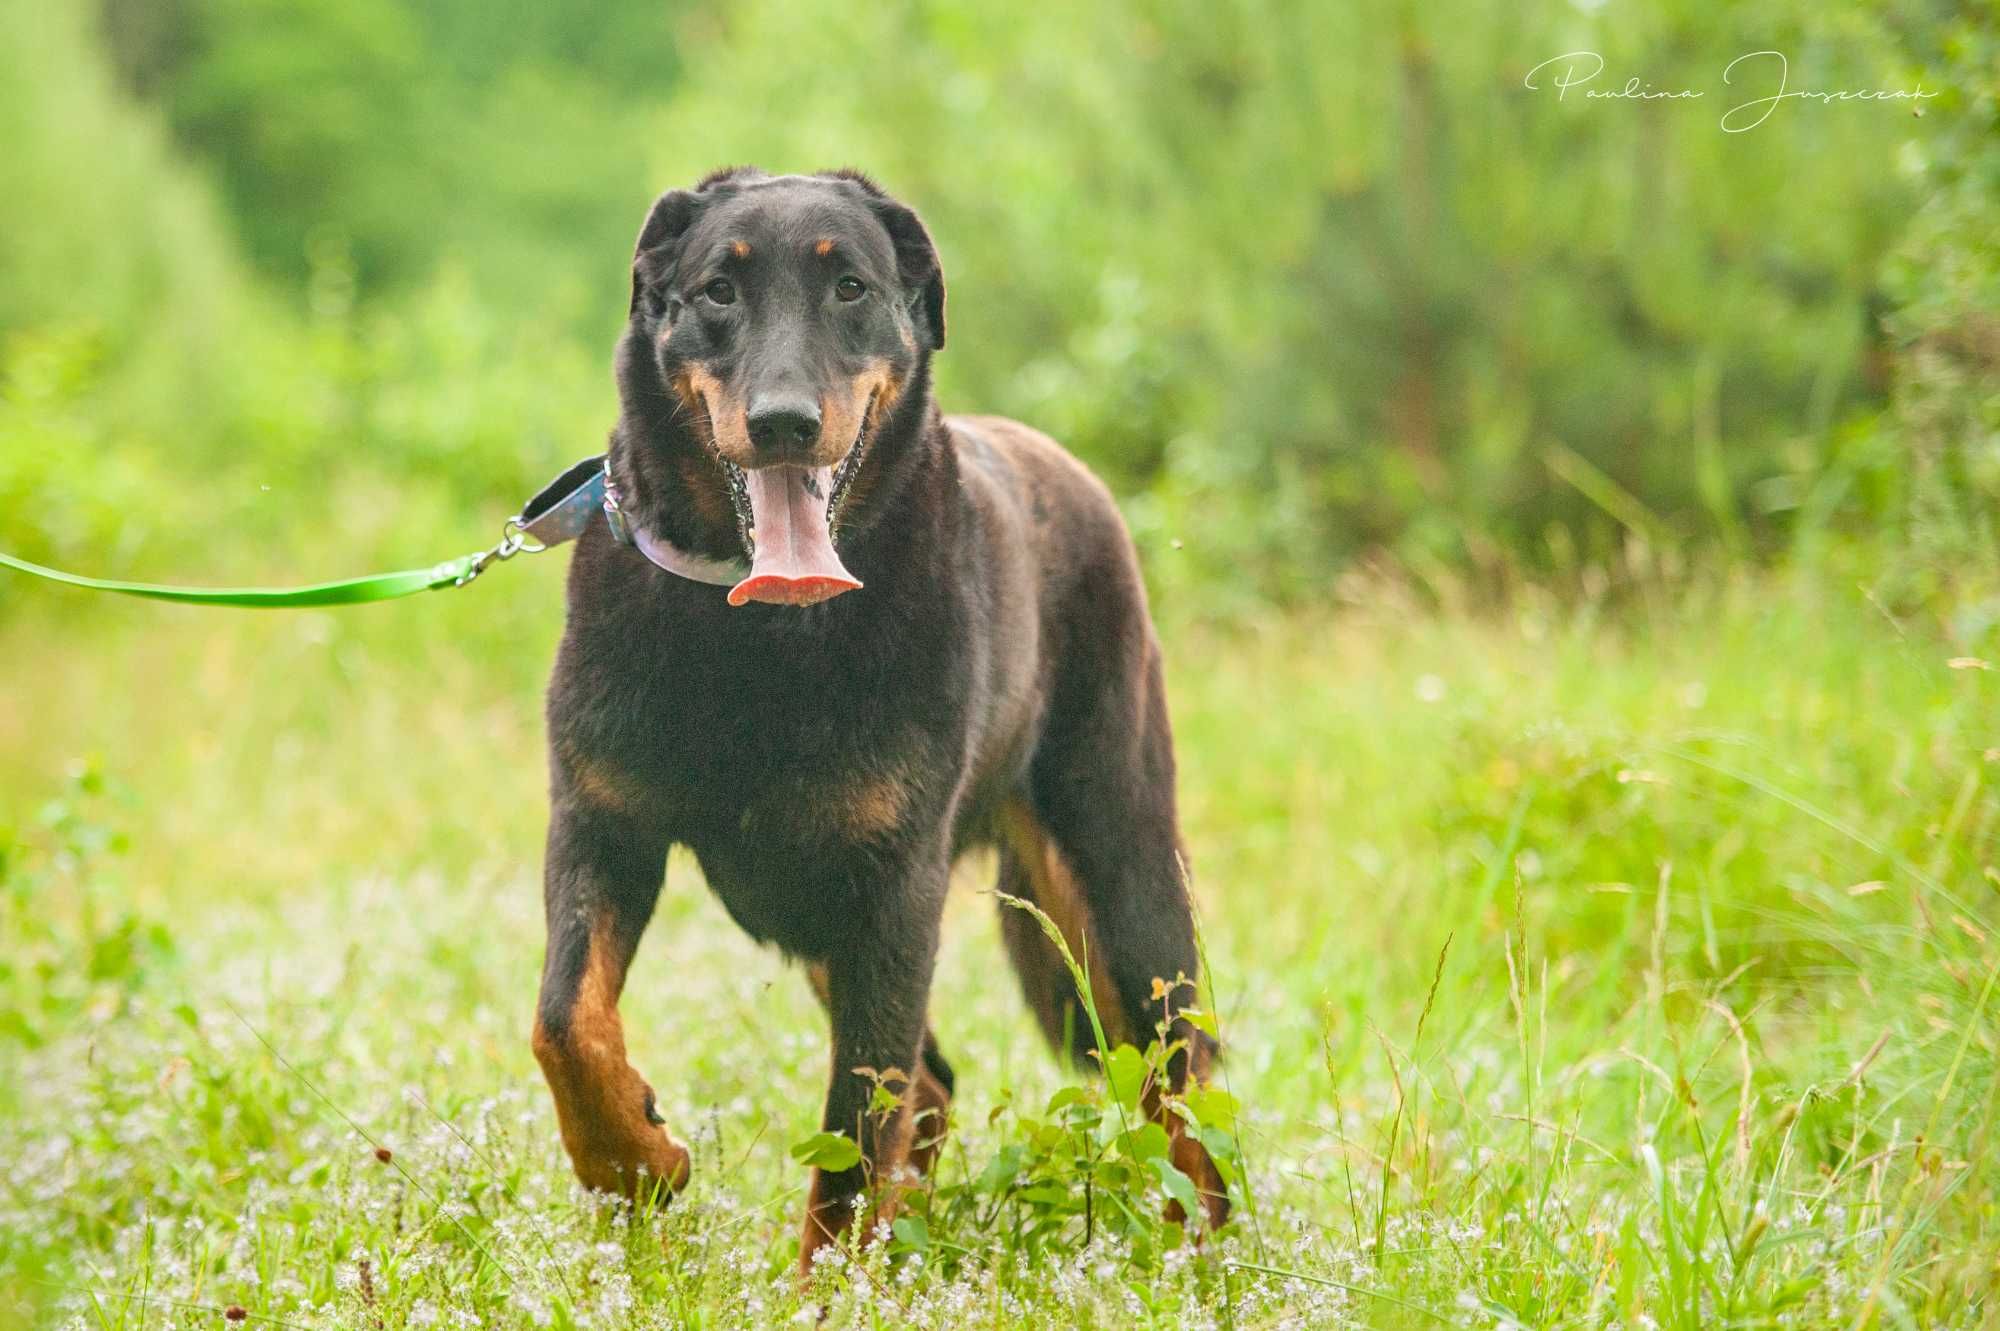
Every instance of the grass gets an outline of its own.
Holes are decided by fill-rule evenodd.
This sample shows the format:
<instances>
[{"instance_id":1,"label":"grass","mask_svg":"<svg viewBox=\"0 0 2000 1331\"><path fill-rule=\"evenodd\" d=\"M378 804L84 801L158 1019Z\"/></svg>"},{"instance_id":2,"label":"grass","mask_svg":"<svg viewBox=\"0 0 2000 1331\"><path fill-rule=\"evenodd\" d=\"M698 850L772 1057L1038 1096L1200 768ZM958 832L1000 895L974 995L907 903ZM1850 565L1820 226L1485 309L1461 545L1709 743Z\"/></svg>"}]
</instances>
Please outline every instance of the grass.
<instances>
[{"instance_id":1,"label":"grass","mask_svg":"<svg viewBox=\"0 0 2000 1331\"><path fill-rule=\"evenodd\" d=\"M1340 614L1222 630L1166 611L1188 837L1246 1184L1232 1226L1198 1250L1068 1224L1034 1234L1015 1195L932 1214L926 1241L832 1260L803 1295L789 1275L805 1173L786 1148L813 1132L825 1063L823 1022L797 971L742 939L679 856L624 1003L634 1058L697 1159L692 1187L663 1215L633 1218L575 1188L525 1039L541 950L539 690L559 618L559 558L520 562L464 594L337 614L225 615L22 592L0 632L0 807L17 826L0 873L0 1325L215 1326L231 1304L266 1326L812 1326L874 1327L2000 1325L2000 1159L1995 1152L2000 902L2000 677L1833 578L1767 573L1644 588L1619 610L1522 591L1506 610L1423 612L1386 586ZM943 1179L968 1188L1053 1119L1041 1106L1071 1081L1040 1047L1000 959L990 864L970 863L949 915L934 1014L962 1078Z\"/></svg>"}]
</instances>

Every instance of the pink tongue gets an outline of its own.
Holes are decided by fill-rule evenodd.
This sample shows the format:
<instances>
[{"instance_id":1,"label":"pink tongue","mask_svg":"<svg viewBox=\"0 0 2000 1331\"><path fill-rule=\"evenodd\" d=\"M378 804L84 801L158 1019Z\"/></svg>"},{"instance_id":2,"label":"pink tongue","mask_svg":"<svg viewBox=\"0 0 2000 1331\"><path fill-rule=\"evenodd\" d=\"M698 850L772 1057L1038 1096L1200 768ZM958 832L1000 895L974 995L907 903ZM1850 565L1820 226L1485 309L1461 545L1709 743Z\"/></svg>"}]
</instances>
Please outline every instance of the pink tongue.
<instances>
[{"instance_id":1,"label":"pink tongue","mask_svg":"<svg viewBox=\"0 0 2000 1331\"><path fill-rule=\"evenodd\" d=\"M832 484L831 467L774 466L744 472L751 509L753 555L751 573L728 592L728 604L738 607L750 601L797 606L810 605L862 586L843 565L832 543L827 514Z\"/></svg>"}]
</instances>

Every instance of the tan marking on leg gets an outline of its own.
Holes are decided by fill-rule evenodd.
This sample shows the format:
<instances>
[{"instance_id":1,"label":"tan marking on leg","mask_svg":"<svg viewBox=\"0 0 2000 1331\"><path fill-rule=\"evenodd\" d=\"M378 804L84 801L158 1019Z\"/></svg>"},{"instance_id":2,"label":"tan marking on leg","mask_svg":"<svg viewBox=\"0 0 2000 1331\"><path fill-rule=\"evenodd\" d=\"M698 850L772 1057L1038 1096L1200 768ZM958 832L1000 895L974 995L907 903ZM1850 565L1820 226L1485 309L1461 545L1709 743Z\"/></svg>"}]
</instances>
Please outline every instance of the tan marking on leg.
<instances>
[{"instance_id":1,"label":"tan marking on leg","mask_svg":"<svg viewBox=\"0 0 2000 1331\"><path fill-rule=\"evenodd\" d=\"M949 1126L948 1114L951 1096L941 1082L920 1062L914 1081L905 1095L911 1106L911 1139L909 1151L909 1162L922 1177L930 1175L944 1146Z\"/></svg>"},{"instance_id":2,"label":"tan marking on leg","mask_svg":"<svg viewBox=\"0 0 2000 1331\"><path fill-rule=\"evenodd\" d=\"M899 771L884 775L869 776L835 784L810 796L815 825L829 832L855 839L877 839L892 831L899 825L907 804L906 786Z\"/></svg>"},{"instance_id":3,"label":"tan marking on leg","mask_svg":"<svg viewBox=\"0 0 2000 1331\"><path fill-rule=\"evenodd\" d=\"M1159 1085L1149 1083L1141 1107L1143 1116L1161 1123L1167 1131L1170 1143L1169 1156L1170 1162L1192 1181L1199 1197L1208 1230L1218 1229L1227 1221L1230 1210L1227 1188L1207 1148L1196 1138L1190 1135L1186 1122L1166 1109ZM1186 1084L1198 1086L1207 1083L1211 1060L1207 1046L1195 1045L1188 1052ZM1169 1223L1185 1225L1188 1218L1180 1203L1169 1200L1163 1215Z\"/></svg>"},{"instance_id":4,"label":"tan marking on leg","mask_svg":"<svg viewBox=\"0 0 2000 1331\"><path fill-rule=\"evenodd\" d=\"M901 768L892 766L889 770L851 775L819 783L802 781L779 784L745 809L739 823L744 832L754 828L779 829L816 842L879 840L900 826L909 804L908 787Z\"/></svg>"},{"instance_id":5,"label":"tan marking on leg","mask_svg":"<svg viewBox=\"0 0 2000 1331\"><path fill-rule=\"evenodd\" d=\"M1107 1038L1112 1044L1135 1043L1105 957L1095 940L1095 928L1081 884L1069 862L1029 808L1020 800L1010 800L1002 807L999 825L1012 853L1029 872L1035 903L1059 929L1074 958L1087 967L1092 999Z\"/></svg>"},{"instance_id":6,"label":"tan marking on leg","mask_svg":"<svg viewBox=\"0 0 2000 1331\"><path fill-rule=\"evenodd\" d=\"M533 1048L554 1095L561 1136L579 1178L587 1187L637 1200L662 1199L685 1184L689 1171L689 1152L661 1126L649 1120L649 1108L656 1112L652 1089L627 1060L617 1003L625 975L615 947L602 935L592 935L587 963L572 1007L567 1030L558 1035L536 1021Z\"/></svg>"},{"instance_id":7,"label":"tan marking on leg","mask_svg":"<svg viewBox=\"0 0 2000 1331\"><path fill-rule=\"evenodd\" d=\"M572 791L579 798L596 807L620 814L632 814L644 805L647 792L643 786L627 774L601 762L571 759L565 766Z\"/></svg>"},{"instance_id":8,"label":"tan marking on leg","mask_svg":"<svg viewBox=\"0 0 2000 1331\"><path fill-rule=\"evenodd\" d=\"M1181 1172L1189 1177L1197 1191L1208 1229L1219 1229L1228 1219L1231 1207L1225 1184L1207 1148L1187 1131L1186 1124L1177 1116L1170 1116L1166 1125L1170 1141L1169 1159ZM1164 1216L1171 1223L1185 1225L1187 1218L1179 1202L1169 1201Z\"/></svg>"}]
</instances>

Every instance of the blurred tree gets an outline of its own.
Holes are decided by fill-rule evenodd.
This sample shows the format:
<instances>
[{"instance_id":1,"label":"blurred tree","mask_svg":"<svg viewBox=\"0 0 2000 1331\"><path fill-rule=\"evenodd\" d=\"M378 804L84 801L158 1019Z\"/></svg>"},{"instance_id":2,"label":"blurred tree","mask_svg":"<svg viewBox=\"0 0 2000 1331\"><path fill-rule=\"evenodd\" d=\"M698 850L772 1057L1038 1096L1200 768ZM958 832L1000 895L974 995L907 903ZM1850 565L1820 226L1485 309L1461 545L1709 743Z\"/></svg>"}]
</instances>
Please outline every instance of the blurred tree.
<instances>
[{"instance_id":1,"label":"blurred tree","mask_svg":"<svg viewBox=\"0 0 2000 1331\"><path fill-rule=\"evenodd\" d=\"M253 256L271 272L303 281L319 257L349 255L366 290L407 286L453 255L510 295L535 300L579 274L623 267L603 261L629 242L645 169L640 117L672 90L678 71L677 48L665 6L610 1L557 7L503 0L102 0L109 47L130 87L159 99L176 134L215 166Z\"/></svg>"}]
</instances>

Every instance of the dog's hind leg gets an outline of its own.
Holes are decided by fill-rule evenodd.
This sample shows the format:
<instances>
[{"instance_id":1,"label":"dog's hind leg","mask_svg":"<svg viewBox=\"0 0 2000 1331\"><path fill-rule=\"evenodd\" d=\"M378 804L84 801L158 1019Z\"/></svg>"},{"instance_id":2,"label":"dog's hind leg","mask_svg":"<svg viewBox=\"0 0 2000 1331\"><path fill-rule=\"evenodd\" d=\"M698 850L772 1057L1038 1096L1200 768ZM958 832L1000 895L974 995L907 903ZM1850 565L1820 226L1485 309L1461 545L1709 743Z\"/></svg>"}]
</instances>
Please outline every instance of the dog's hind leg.
<instances>
[{"instance_id":1,"label":"dog's hind leg","mask_svg":"<svg viewBox=\"0 0 2000 1331\"><path fill-rule=\"evenodd\" d=\"M1132 1040L1122 1002L1112 985L1104 956L1089 928L1082 889L1068 863L1025 801L1016 799L1002 808L998 889L1005 896L1034 905L1057 926L1072 957L1088 970L1093 1004L1113 1043ZM1038 918L1005 900L1000 907L1000 931L1025 999L1052 1049L1070 1062L1088 1065L1096 1044L1093 1028L1079 998L1078 987L1061 954Z\"/></svg>"},{"instance_id":2,"label":"dog's hind leg","mask_svg":"<svg viewBox=\"0 0 2000 1331\"><path fill-rule=\"evenodd\" d=\"M1216 1051L1214 1039L1176 1013L1195 1002L1199 962L1177 824L1172 745L1157 647L1142 622L1112 641L1143 653L1131 661L1085 661L1065 677L1056 693L1043 743L1030 768L1028 790L1002 813L1003 872L1027 889L1089 971L1092 1000L1110 1041L1147 1045L1163 1026L1172 1054L1167 1089L1177 1093L1205 1077ZM1067 1029L1074 1050L1095 1044L1079 1013L1064 1011L1075 991L1057 997L1060 964L1043 938L1031 938L1018 921L1004 923L1017 968L1045 1029L1059 1046ZM1211 1225L1220 1225L1229 1211L1226 1190L1209 1154L1171 1113L1162 1119L1173 1140L1173 1161L1194 1180Z\"/></svg>"},{"instance_id":3,"label":"dog's hind leg","mask_svg":"<svg viewBox=\"0 0 2000 1331\"><path fill-rule=\"evenodd\" d=\"M654 907L664 874L666 841L615 801L604 783L579 782L560 772L544 870L548 942L533 1038L534 1051L553 1093L561 1135L578 1177L591 1188L639 1200L662 1199L685 1184L689 1170L688 1151L667 1132L649 1083L628 1063L618 1005L629 964Z\"/></svg>"}]
</instances>

